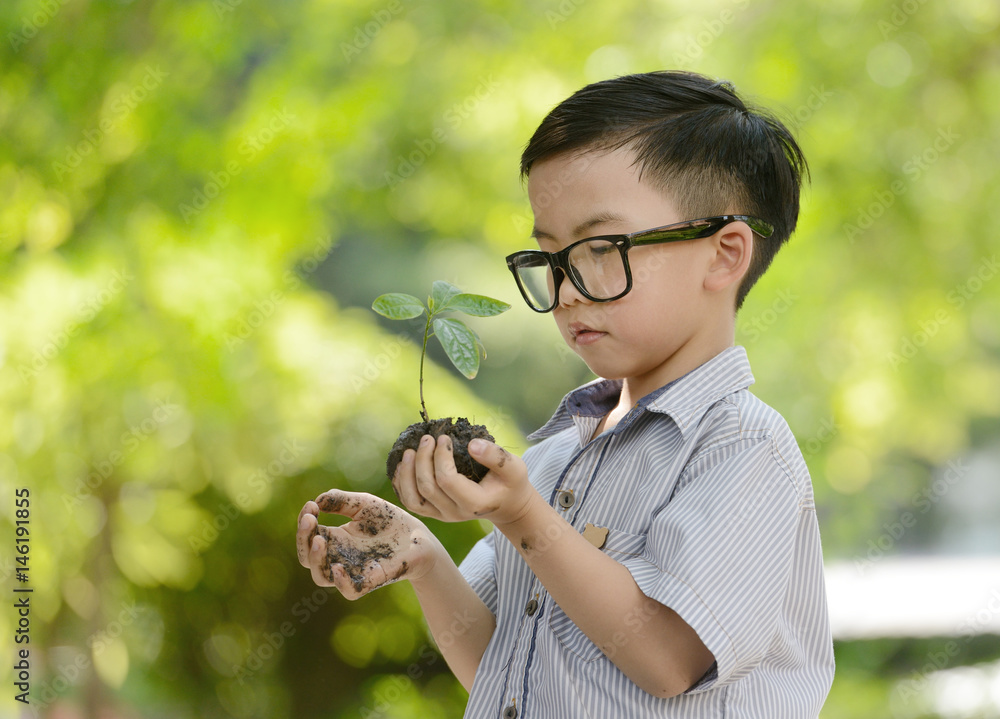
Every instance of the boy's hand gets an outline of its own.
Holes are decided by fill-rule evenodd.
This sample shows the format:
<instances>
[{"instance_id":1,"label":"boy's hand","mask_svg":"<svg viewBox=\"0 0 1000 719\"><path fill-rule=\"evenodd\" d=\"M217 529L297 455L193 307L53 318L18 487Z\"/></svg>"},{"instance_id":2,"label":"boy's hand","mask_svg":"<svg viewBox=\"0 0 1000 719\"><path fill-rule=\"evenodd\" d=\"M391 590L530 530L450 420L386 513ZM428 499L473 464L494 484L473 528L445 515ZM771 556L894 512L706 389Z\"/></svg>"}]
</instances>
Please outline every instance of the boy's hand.
<instances>
[{"instance_id":1,"label":"boy's hand","mask_svg":"<svg viewBox=\"0 0 1000 719\"><path fill-rule=\"evenodd\" d=\"M403 578L417 579L432 568L436 549L441 545L420 521L401 509L373 495L332 489L305 504L298 517L297 546L299 562L311 571L314 582L321 586L334 586L348 599L355 599L377 588ZM320 511L348 516L352 521L339 527L320 525L317 520Z\"/></svg>"},{"instance_id":2,"label":"boy's hand","mask_svg":"<svg viewBox=\"0 0 1000 719\"><path fill-rule=\"evenodd\" d=\"M446 434L438 438L436 444L432 436L426 435L422 439L417 451L407 450L397 468L393 481L394 489L406 507L416 513L449 522L477 519L487 519L498 525L514 522L522 518L537 493L529 483L525 464L521 458L508 452L497 445L481 439L474 439L468 446L471 457L491 470L478 484L457 472L454 461L452 441Z\"/></svg>"}]
</instances>

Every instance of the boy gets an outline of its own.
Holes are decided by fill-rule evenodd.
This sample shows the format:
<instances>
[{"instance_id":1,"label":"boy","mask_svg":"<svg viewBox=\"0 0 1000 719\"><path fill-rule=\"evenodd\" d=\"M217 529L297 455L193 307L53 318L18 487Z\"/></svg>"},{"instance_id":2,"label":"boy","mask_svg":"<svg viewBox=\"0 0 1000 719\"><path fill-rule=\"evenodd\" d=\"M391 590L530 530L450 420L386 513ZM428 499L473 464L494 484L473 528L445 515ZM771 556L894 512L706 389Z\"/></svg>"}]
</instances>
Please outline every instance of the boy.
<instances>
[{"instance_id":1,"label":"boy","mask_svg":"<svg viewBox=\"0 0 1000 719\"><path fill-rule=\"evenodd\" d=\"M373 496L332 490L305 505L298 521L298 554L318 585L335 586L351 600L395 579L410 579L436 641L453 672L470 692L467 717L714 717L816 718L833 679L833 656L811 482L800 451L783 419L746 390L753 380L744 349L734 345L736 309L796 226L803 156L787 129L767 114L746 106L730 85L690 73L666 72L621 77L587 86L556 107L542 122L523 153L521 167L535 219L533 235L541 249L513 253L507 262L531 309L552 314L564 339L600 378L568 394L522 459L480 439L470 444L470 453L491 471L478 485L455 473L449 438L425 438L416 452L408 450L392 482L404 505L415 513L448 521L488 518L495 526L458 568L420 520ZM335 562L353 550L380 555L361 570ZM355 520L337 529L317 525L318 511L341 513Z\"/></svg>"}]
</instances>

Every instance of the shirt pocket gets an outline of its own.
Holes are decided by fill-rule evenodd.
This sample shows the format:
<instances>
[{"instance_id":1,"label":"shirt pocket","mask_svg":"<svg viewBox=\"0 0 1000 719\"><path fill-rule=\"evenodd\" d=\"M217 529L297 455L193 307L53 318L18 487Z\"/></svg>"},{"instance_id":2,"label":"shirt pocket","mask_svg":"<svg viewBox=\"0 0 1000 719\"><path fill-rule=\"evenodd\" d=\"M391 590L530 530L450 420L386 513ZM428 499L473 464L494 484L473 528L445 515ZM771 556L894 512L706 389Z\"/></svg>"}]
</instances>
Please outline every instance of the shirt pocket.
<instances>
[{"instance_id":1,"label":"shirt pocket","mask_svg":"<svg viewBox=\"0 0 1000 719\"><path fill-rule=\"evenodd\" d=\"M552 601L548 623L551 631L566 651L584 662L593 662L605 655L600 648L590 640L556 603ZM630 557L642 555L646 540L646 534L632 534L611 528L601 550L617 561L621 562Z\"/></svg>"}]
</instances>

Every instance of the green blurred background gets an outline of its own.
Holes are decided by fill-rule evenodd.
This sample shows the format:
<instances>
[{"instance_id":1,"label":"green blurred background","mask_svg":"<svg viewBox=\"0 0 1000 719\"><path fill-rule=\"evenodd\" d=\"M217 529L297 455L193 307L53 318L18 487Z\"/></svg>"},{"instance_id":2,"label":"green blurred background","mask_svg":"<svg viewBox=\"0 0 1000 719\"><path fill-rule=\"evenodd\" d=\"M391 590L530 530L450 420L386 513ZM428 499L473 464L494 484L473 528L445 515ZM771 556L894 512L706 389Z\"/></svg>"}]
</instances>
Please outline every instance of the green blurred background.
<instances>
[{"instance_id":1,"label":"green blurred background","mask_svg":"<svg viewBox=\"0 0 1000 719\"><path fill-rule=\"evenodd\" d=\"M313 584L294 556L295 517L303 503L333 485L393 497L384 475L384 455L398 432L417 417L418 320L389 324L367 309L376 294L397 290L424 296L435 278L509 301L515 309L493 320L471 320L490 353L477 380L465 382L435 352L426 385L429 411L483 420L516 453L565 392L590 377L549 320L522 306L502 256L528 245L531 215L516 169L521 148L548 109L585 83L635 71L683 67L726 79L782 116L797 132L813 171L797 233L747 301L737 324L757 373L756 393L783 413L799 439L814 479L827 562L859 577L896 557L1000 557L997 444L1000 437L1000 287L995 209L1000 203L1000 5L993 0L822 0L502 1L5 0L0 6L0 460L4 655L0 715L17 715L13 672L14 490L30 489L31 697L36 715L58 717L458 717L467 698L432 645L409 584L392 585L354 604ZM974 599L992 614L975 627L837 634L838 675L822 718L999 716L997 614L983 597ZM430 523L459 560L487 526ZM978 703L955 703L954 680L978 675Z\"/></svg>"}]
</instances>

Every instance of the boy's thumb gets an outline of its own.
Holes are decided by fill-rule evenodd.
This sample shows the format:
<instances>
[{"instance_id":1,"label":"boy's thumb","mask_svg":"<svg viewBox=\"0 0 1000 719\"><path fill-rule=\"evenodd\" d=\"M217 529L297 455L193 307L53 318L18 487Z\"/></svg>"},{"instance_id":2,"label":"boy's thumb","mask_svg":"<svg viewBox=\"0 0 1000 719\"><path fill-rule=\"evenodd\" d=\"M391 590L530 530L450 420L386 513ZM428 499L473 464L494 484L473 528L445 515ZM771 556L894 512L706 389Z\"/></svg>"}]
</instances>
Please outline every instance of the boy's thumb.
<instances>
[{"instance_id":1,"label":"boy's thumb","mask_svg":"<svg viewBox=\"0 0 1000 719\"><path fill-rule=\"evenodd\" d=\"M477 438L469 441L468 448L470 454L475 455L477 459L485 457L491 444L485 440Z\"/></svg>"},{"instance_id":2,"label":"boy's thumb","mask_svg":"<svg viewBox=\"0 0 1000 719\"><path fill-rule=\"evenodd\" d=\"M509 456L505 450L497 445L486 440L477 438L469 442L468 449L470 455L481 464L491 469L503 467Z\"/></svg>"}]
</instances>

